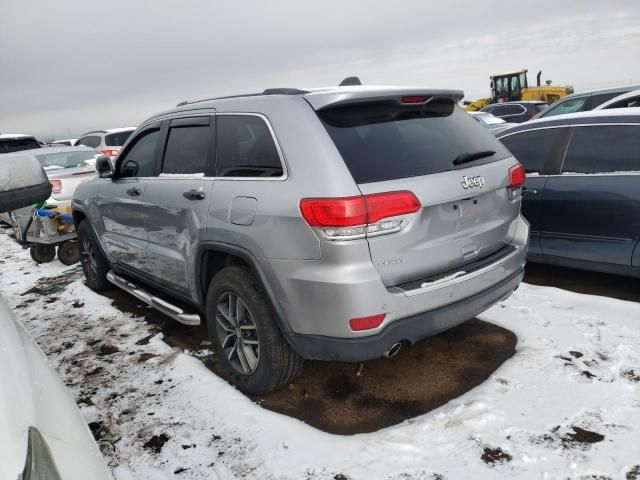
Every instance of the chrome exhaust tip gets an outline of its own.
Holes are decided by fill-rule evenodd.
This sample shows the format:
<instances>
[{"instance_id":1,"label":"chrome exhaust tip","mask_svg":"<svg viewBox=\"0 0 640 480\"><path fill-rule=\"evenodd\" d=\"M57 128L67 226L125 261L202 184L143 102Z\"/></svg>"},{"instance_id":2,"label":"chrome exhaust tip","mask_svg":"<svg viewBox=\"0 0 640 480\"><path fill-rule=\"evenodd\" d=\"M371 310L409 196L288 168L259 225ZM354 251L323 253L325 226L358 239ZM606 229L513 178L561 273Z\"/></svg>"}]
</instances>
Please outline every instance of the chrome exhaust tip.
<instances>
[{"instance_id":1,"label":"chrome exhaust tip","mask_svg":"<svg viewBox=\"0 0 640 480\"><path fill-rule=\"evenodd\" d=\"M397 342L390 347L385 351L383 355L387 358L391 358L397 355L399 352L402 346L402 342Z\"/></svg>"}]
</instances>

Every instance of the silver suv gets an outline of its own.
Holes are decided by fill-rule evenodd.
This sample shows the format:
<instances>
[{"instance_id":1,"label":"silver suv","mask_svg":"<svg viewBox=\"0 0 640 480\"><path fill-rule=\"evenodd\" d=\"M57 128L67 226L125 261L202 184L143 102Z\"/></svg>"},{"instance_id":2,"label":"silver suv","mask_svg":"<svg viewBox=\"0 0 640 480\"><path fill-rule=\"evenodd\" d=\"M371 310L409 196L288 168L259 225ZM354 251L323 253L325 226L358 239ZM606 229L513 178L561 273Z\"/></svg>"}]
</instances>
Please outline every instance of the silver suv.
<instances>
[{"instance_id":1,"label":"silver suv","mask_svg":"<svg viewBox=\"0 0 640 480\"><path fill-rule=\"evenodd\" d=\"M197 325L204 318L218 360L232 382L245 392L263 394L286 385L302 370L303 360L361 361L395 354L401 348L467 320L514 292L522 278L528 244L528 224L519 213L525 169L479 124L456 105L463 92L414 88L352 86L310 90L270 89L258 94L185 102L144 122L124 145L113 168L105 156L96 160L100 179L82 184L74 191L73 212L83 251L82 264L88 285L97 292L114 283L180 322Z\"/></svg>"}]
</instances>

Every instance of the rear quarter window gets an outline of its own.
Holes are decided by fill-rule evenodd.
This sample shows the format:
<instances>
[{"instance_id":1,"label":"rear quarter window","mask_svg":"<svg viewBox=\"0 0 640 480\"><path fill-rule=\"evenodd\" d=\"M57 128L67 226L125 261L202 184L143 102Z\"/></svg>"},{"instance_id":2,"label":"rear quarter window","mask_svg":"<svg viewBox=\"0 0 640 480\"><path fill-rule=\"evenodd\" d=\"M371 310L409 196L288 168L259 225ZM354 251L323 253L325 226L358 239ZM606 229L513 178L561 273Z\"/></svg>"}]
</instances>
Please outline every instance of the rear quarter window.
<instances>
[{"instance_id":1,"label":"rear quarter window","mask_svg":"<svg viewBox=\"0 0 640 480\"><path fill-rule=\"evenodd\" d=\"M432 174L491 162L507 157L509 153L484 127L451 102L435 102L420 106L402 106L386 103L370 103L330 108L316 112L342 157L356 183L369 183ZM452 162L461 155L481 151L495 151L493 155L457 166Z\"/></svg>"},{"instance_id":2,"label":"rear quarter window","mask_svg":"<svg viewBox=\"0 0 640 480\"><path fill-rule=\"evenodd\" d=\"M219 114L217 118L217 148L216 175L220 177L282 177L284 172L280 157L271 132L267 124L260 116L252 115Z\"/></svg>"},{"instance_id":3,"label":"rear quarter window","mask_svg":"<svg viewBox=\"0 0 640 480\"><path fill-rule=\"evenodd\" d=\"M584 173L588 174L614 172L640 172L640 126L626 125L610 125L606 126L590 126L576 127L565 157L562 169L563 173Z\"/></svg>"},{"instance_id":4,"label":"rear quarter window","mask_svg":"<svg viewBox=\"0 0 640 480\"><path fill-rule=\"evenodd\" d=\"M520 133L516 133L500 139L504 145L520 163L524 165L526 173L540 173L543 169L547 161L551 156L562 140L566 128L547 128L543 129L531 130Z\"/></svg>"},{"instance_id":5,"label":"rear quarter window","mask_svg":"<svg viewBox=\"0 0 640 480\"><path fill-rule=\"evenodd\" d=\"M591 99L591 108L594 108L614 98L628 92L624 91L618 91L620 92L609 93L603 94L593 95Z\"/></svg>"},{"instance_id":6,"label":"rear quarter window","mask_svg":"<svg viewBox=\"0 0 640 480\"><path fill-rule=\"evenodd\" d=\"M79 141L78 139L77 145L82 145L94 148L98 147L101 143L101 139L100 136L85 136L87 137L82 137Z\"/></svg>"},{"instance_id":7,"label":"rear quarter window","mask_svg":"<svg viewBox=\"0 0 640 480\"><path fill-rule=\"evenodd\" d=\"M123 145L133 132L134 131L124 131L126 132L113 133L105 136L105 146L115 146L119 147Z\"/></svg>"}]
</instances>

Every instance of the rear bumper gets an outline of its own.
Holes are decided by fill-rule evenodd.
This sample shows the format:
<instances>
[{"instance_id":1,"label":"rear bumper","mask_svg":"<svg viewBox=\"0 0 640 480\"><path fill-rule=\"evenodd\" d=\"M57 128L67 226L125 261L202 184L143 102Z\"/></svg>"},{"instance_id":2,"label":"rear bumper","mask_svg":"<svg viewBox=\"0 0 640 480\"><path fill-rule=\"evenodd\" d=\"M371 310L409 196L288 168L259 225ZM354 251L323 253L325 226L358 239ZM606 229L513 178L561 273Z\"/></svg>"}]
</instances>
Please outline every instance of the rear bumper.
<instances>
[{"instance_id":1,"label":"rear bumper","mask_svg":"<svg viewBox=\"0 0 640 480\"><path fill-rule=\"evenodd\" d=\"M514 290L521 278L527 254L529 229L526 220L520 216L511 223L512 239L504 255L493 258L460 276L422 281L415 285L385 286L371 260L368 249L355 241L341 247L333 257L328 255L319 260L296 260L260 259L260 266L273 293L272 297L283 317L282 332L299 354L306 358L341 359L360 360L379 356L396 341L406 340L410 343L448 328L471 318ZM385 313L384 321L377 328L363 331L352 331L349 325L349 319L376 315ZM323 354L323 346L327 343L347 346L335 353L330 345Z\"/></svg>"},{"instance_id":2,"label":"rear bumper","mask_svg":"<svg viewBox=\"0 0 640 480\"><path fill-rule=\"evenodd\" d=\"M306 359L318 360L355 362L379 358L393 345L399 342L411 344L467 321L508 296L517 288L524 275L524 267L520 269L502 281L483 291L459 301L439 308L394 321L377 334L358 338L345 338L289 333L285 335L293 348Z\"/></svg>"}]
</instances>

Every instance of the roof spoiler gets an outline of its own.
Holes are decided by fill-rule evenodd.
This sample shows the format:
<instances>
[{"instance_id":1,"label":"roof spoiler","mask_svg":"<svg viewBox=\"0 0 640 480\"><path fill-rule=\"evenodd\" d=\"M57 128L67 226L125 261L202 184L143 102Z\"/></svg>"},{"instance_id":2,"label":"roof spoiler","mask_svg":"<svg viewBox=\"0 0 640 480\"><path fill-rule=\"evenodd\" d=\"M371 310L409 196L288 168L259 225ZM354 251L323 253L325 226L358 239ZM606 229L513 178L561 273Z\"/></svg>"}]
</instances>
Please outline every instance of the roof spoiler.
<instances>
[{"instance_id":1,"label":"roof spoiler","mask_svg":"<svg viewBox=\"0 0 640 480\"><path fill-rule=\"evenodd\" d=\"M402 97L410 97L415 96L428 97L427 103L437 100L444 100L456 103L460 101L464 96L464 92L459 90L450 90L408 87L379 87L381 88L371 87L366 89L350 91L346 91L334 90L311 92L304 97L314 110L318 111L327 108L331 108L341 106L374 102L383 102L388 101L397 102L400 106Z\"/></svg>"}]
</instances>

